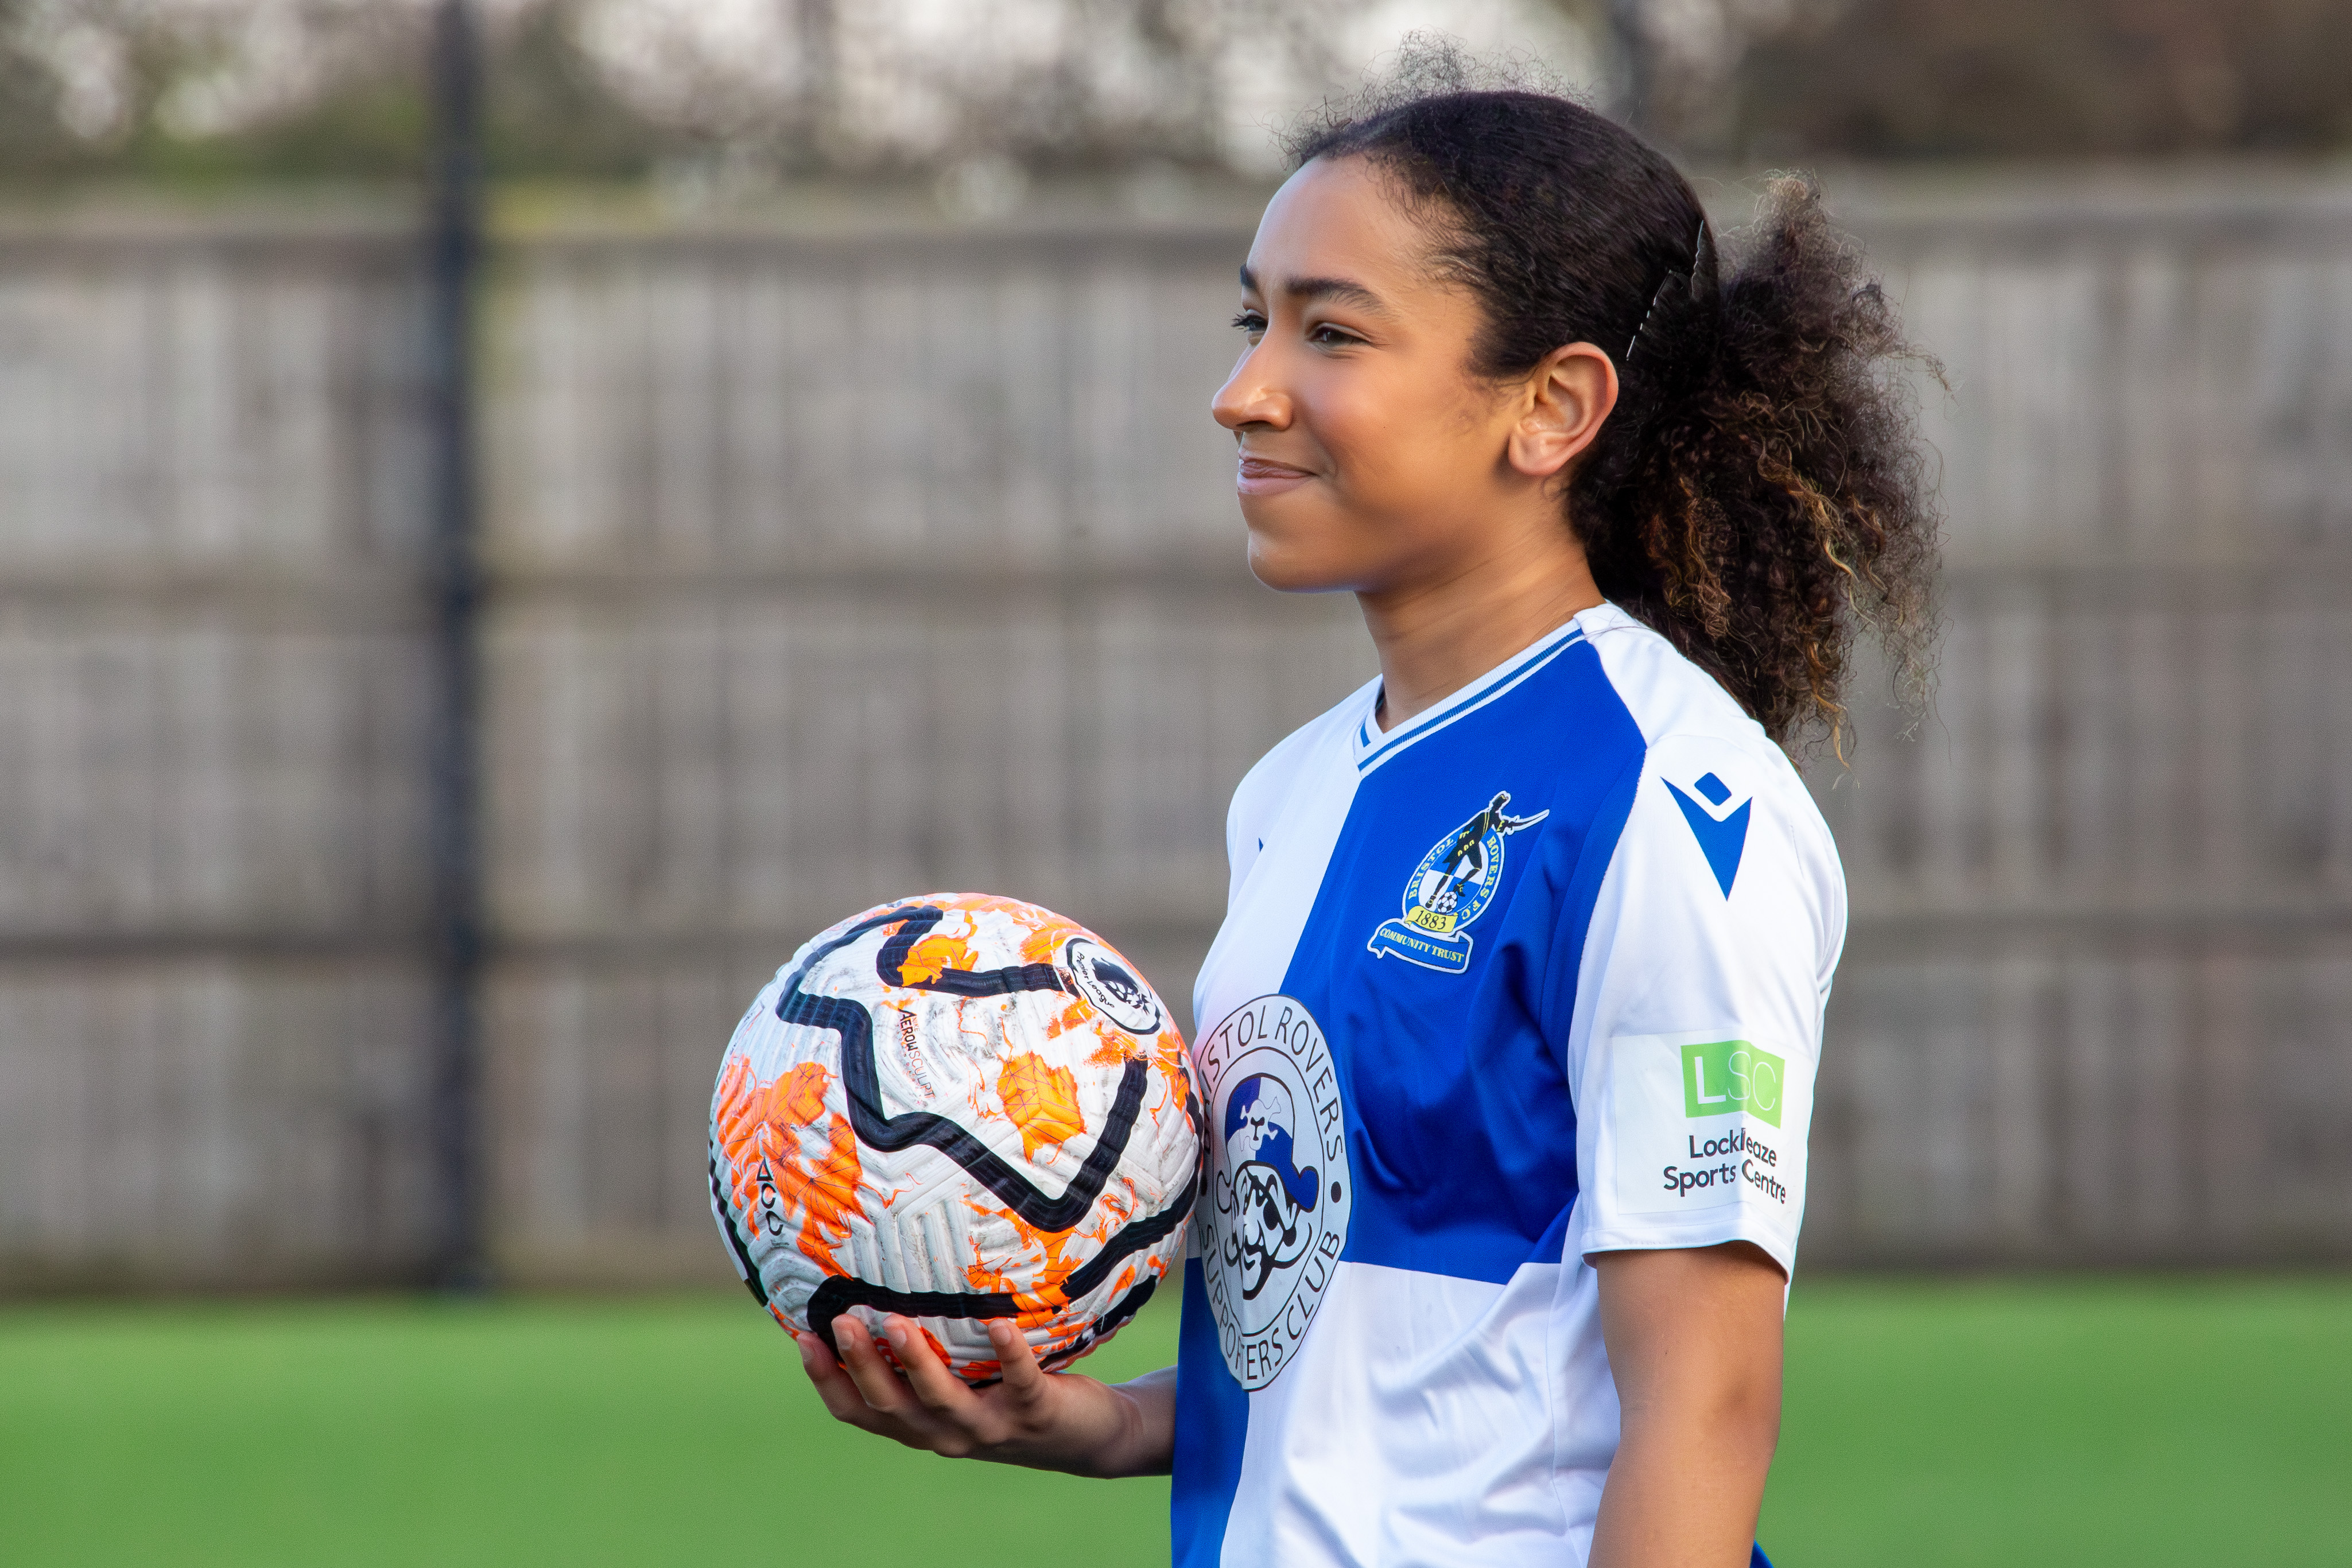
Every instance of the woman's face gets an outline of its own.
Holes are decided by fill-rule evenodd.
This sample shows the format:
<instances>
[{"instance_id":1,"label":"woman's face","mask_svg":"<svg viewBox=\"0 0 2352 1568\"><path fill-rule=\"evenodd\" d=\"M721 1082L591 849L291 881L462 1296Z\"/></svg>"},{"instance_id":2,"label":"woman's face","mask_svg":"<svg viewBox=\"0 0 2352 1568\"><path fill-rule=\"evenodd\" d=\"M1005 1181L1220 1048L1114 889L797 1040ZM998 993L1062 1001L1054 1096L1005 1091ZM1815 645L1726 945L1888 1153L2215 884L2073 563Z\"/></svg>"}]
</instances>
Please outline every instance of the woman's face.
<instances>
[{"instance_id":1,"label":"woman's face","mask_svg":"<svg viewBox=\"0 0 2352 1568\"><path fill-rule=\"evenodd\" d=\"M1383 174L1361 159L1312 162L1293 175L1270 202L1243 269L1241 325L1250 344L1213 401L1213 415L1239 441L1238 489L1255 574L1270 586L1289 591L1391 592L1440 579L1478 552L1503 496L1523 494L1528 477L1508 460L1511 435L1527 416L1522 400L1471 374L1471 348L1484 318L1472 296L1429 275L1429 237L1400 205Z\"/></svg>"}]
</instances>

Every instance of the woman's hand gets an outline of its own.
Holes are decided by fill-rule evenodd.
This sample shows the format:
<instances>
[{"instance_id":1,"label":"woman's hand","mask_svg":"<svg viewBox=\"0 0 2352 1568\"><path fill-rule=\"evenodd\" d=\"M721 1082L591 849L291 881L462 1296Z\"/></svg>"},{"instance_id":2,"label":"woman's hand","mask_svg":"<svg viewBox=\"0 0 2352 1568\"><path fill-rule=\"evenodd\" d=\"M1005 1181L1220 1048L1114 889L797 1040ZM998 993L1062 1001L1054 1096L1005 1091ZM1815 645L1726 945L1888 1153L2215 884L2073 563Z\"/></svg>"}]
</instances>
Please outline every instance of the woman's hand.
<instances>
[{"instance_id":1,"label":"woman's hand","mask_svg":"<svg viewBox=\"0 0 2352 1568\"><path fill-rule=\"evenodd\" d=\"M814 1332L796 1335L807 1375L835 1418L908 1446L953 1458L970 1458L1098 1477L1166 1474L1173 1447L1174 1368L1166 1368L1117 1387L1074 1373L1045 1373L1013 1324L999 1320L987 1323L991 1342L1003 1367L1002 1382L975 1390L950 1371L912 1323L897 1314L884 1318L882 1330L901 1371L893 1368L861 1321L846 1313L833 1320L840 1363Z\"/></svg>"}]
</instances>

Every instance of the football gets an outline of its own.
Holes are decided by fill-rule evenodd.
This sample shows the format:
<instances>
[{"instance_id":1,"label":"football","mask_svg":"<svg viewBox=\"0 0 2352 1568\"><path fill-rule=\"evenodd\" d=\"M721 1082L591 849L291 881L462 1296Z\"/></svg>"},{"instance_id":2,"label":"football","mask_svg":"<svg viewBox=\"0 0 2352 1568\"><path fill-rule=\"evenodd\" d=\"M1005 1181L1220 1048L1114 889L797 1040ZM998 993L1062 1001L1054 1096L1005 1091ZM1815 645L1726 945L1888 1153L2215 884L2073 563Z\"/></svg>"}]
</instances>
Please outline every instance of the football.
<instances>
[{"instance_id":1,"label":"football","mask_svg":"<svg viewBox=\"0 0 2352 1568\"><path fill-rule=\"evenodd\" d=\"M950 1369L975 1384L1000 1375L986 1324L1010 1319L1047 1367L1075 1361L1133 1316L1179 1260L1202 1166L1202 1119L1183 1039L1137 968L1087 929L1032 903L977 894L939 894L898 900L841 921L807 942L764 988L737 1027L721 1064L711 1106L708 1165L713 1212L739 1275L779 1323L834 1342L833 1319L846 1311L877 1330L887 1313L913 1319Z\"/></svg>"}]
</instances>

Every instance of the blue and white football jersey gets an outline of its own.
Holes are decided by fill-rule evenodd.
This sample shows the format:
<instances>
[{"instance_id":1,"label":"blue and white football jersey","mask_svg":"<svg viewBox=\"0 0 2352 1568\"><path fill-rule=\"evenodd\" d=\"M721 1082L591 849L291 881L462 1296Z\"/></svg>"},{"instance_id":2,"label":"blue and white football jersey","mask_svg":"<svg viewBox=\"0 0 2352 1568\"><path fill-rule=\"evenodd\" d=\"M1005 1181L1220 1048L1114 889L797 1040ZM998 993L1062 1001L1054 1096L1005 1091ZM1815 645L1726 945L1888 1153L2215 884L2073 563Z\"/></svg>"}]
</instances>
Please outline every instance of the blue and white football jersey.
<instances>
[{"instance_id":1,"label":"blue and white football jersey","mask_svg":"<svg viewBox=\"0 0 2352 1568\"><path fill-rule=\"evenodd\" d=\"M1805 1187L1806 1140L1822 1016L1846 921L1842 870L1828 829L1787 757L1711 679L1621 609L1592 608L1444 701L1384 734L1373 720L1377 680L1280 743L1241 783L1229 815L1230 909L1197 983L1194 1048L1212 1167L1186 1264L1171 1508L1176 1567L1583 1563L1620 1427L1589 1253L1750 1241L1792 1269Z\"/></svg>"}]
</instances>

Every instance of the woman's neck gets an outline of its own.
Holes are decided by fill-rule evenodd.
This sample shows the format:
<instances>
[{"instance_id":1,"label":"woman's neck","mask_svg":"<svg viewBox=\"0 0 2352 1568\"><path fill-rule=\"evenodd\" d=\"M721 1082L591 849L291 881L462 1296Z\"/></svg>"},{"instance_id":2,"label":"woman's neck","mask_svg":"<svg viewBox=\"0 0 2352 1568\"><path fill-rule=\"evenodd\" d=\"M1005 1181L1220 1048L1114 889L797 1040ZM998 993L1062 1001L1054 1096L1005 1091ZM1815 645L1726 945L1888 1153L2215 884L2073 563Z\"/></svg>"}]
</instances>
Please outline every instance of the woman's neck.
<instances>
[{"instance_id":1,"label":"woman's neck","mask_svg":"<svg viewBox=\"0 0 2352 1568\"><path fill-rule=\"evenodd\" d=\"M1580 547L1554 511L1542 530L1493 540L1490 550L1403 586L1358 593L1359 601L1378 655L1383 681L1378 723L1384 731L1416 716L1563 624L1575 614L1603 603Z\"/></svg>"}]
</instances>

